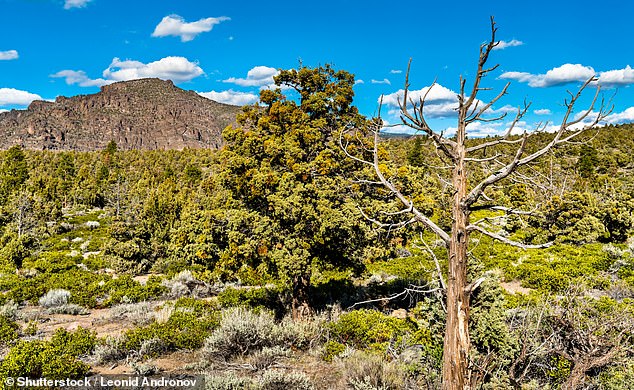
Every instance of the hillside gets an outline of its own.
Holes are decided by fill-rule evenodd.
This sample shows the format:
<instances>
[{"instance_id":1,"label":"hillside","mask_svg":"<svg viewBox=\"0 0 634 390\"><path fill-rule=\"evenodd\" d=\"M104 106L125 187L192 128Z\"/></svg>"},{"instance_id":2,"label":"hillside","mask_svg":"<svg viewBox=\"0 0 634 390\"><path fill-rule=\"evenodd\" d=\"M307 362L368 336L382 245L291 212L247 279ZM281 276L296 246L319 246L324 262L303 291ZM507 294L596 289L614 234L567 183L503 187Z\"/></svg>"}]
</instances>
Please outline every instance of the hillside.
<instances>
[{"instance_id":1,"label":"hillside","mask_svg":"<svg viewBox=\"0 0 634 390\"><path fill-rule=\"evenodd\" d=\"M215 102L205 98L192 91L186 91L174 86L173 82L156 79L142 79L116 83L103 87L99 93L72 97L58 97L55 102L35 101L25 110L14 110L0 114L0 149L6 149L14 145L20 145L24 148L36 150L71 150L86 151L102 149L111 141L115 141L120 149L149 149L217 148L221 143L221 131L233 122L240 108Z\"/></svg>"}]
</instances>

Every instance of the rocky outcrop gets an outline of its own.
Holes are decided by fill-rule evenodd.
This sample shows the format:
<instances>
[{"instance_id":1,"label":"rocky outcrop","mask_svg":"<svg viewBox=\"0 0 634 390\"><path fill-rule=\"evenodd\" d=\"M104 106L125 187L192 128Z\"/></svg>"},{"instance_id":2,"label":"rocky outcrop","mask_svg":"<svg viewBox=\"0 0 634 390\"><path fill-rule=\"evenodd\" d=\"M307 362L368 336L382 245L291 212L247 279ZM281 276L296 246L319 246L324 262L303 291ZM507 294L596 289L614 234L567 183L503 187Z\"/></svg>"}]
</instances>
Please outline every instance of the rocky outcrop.
<instances>
[{"instance_id":1,"label":"rocky outcrop","mask_svg":"<svg viewBox=\"0 0 634 390\"><path fill-rule=\"evenodd\" d=\"M86 151L102 149L111 141L115 141L120 149L172 149L195 148L217 148L222 144L221 132L228 125L234 123L239 107L218 103L203 97L194 92L180 89L171 82L158 79L143 79L116 83L102 87L100 93L70 97L58 97L55 102L35 101L25 110L16 110L0 113L0 148L6 149L14 145L20 145L26 149L49 150L73 150Z\"/></svg>"}]
</instances>

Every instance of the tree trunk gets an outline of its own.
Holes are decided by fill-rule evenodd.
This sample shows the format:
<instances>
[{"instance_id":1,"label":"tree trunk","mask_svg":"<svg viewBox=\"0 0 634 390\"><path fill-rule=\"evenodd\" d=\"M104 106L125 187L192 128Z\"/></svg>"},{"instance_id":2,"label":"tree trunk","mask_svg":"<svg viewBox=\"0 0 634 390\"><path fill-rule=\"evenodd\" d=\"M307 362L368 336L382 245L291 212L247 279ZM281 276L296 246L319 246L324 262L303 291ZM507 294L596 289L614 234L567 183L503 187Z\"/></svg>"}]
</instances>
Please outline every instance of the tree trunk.
<instances>
[{"instance_id":1,"label":"tree trunk","mask_svg":"<svg viewBox=\"0 0 634 390\"><path fill-rule=\"evenodd\" d=\"M310 281L310 275L301 275L293 277L292 306L292 318L295 320L299 320L307 318L311 314L311 309L309 297Z\"/></svg>"},{"instance_id":2,"label":"tree trunk","mask_svg":"<svg viewBox=\"0 0 634 390\"><path fill-rule=\"evenodd\" d=\"M447 289L447 315L444 341L442 374L443 380L443 390L464 390L470 388L470 381L468 377L468 360L470 344L468 324L469 318L469 294L467 290L467 273L468 233L466 228L469 222L469 212L464 203L467 193L467 181L466 177L464 137L465 131L464 126L459 126L457 133L456 162L453 172L453 184L455 191L452 207L452 215L453 219L449 249L449 255Z\"/></svg>"}]
</instances>

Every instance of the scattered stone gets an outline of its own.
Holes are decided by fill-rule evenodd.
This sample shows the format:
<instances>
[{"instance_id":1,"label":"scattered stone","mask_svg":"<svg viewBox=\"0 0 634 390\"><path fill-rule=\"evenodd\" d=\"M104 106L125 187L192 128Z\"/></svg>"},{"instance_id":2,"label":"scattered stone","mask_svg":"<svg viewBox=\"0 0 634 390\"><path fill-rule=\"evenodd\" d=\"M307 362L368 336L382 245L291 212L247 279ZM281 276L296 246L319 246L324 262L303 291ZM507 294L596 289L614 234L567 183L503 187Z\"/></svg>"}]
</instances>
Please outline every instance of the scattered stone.
<instances>
[{"instance_id":1,"label":"scattered stone","mask_svg":"<svg viewBox=\"0 0 634 390\"><path fill-rule=\"evenodd\" d=\"M87 221L84 225L90 229L95 229L99 227L100 227L100 223L97 221Z\"/></svg>"}]
</instances>

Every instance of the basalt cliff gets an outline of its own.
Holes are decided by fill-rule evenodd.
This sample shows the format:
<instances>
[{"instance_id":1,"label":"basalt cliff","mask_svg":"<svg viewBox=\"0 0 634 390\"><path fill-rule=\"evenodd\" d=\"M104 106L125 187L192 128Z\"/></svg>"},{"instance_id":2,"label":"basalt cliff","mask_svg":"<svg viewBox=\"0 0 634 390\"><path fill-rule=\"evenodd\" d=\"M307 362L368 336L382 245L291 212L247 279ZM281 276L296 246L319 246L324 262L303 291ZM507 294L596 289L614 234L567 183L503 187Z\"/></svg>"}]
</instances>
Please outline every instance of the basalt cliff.
<instances>
[{"instance_id":1,"label":"basalt cliff","mask_svg":"<svg viewBox=\"0 0 634 390\"><path fill-rule=\"evenodd\" d=\"M192 91L186 91L175 86L172 82L158 79L142 79L116 83L102 87L100 93L70 97L58 97L54 102L34 100L26 110L16 110L0 113L0 149L6 149L14 145L20 145L26 149L45 150L70 150L87 151L103 149L110 141L115 141L120 149L172 149L195 148L218 148L222 143L221 131L228 125L234 123L239 107L219 103L203 97Z\"/></svg>"}]
</instances>

